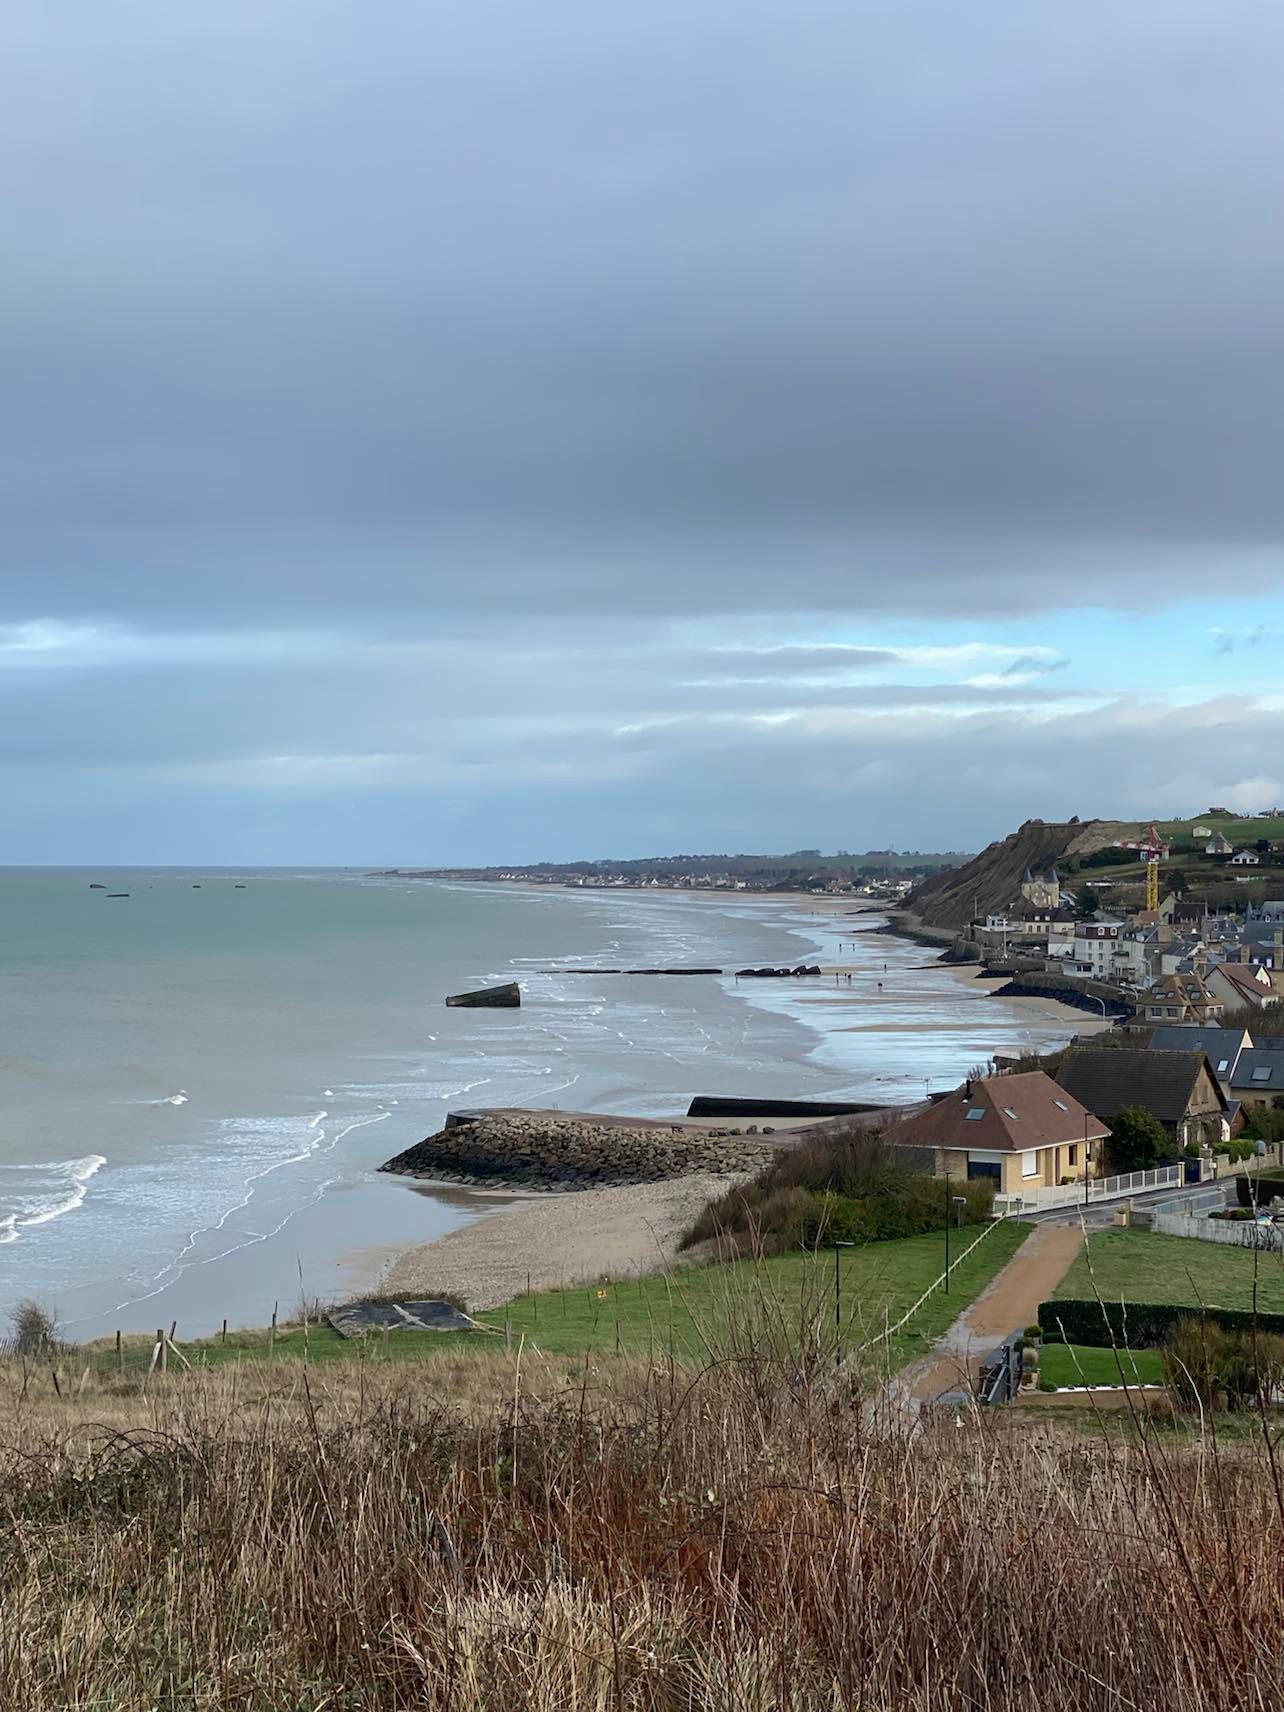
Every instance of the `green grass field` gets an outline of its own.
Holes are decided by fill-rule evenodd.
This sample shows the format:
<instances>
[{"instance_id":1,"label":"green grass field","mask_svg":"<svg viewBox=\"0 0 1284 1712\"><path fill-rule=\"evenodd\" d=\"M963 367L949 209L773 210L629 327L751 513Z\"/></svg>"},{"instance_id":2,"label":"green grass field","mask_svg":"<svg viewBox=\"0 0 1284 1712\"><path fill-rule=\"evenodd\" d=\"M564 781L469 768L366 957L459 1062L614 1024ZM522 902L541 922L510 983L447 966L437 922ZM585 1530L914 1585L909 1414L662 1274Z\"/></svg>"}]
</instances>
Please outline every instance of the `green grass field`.
<instances>
[{"instance_id":1,"label":"green grass field","mask_svg":"<svg viewBox=\"0 0 1284 1712\"><path fill-rule=\"evenodd\" d=\"M1093 1299L1098 1293L1104 1301L1216 1306L1225 1308L1252 1309L1255 1277L1258 1307L1265 1312L1284 1312L1284 1257L1218 1244L1136 1230L1112 1230L1094 1233L1056 1292L1056 1298Z\"/></svg>"},{"instance_id":2,"label":"green grass field","mask_svg":"<svg viewBox=\"0 0 1284 1712\"><path fill-rule=\"evenodd\" d=\"M783 1342L795 1340L817 1321L829 1336L834 1302L834 1250L694 1268L666 1275L520 1296L503 1307L475 1315L491 1332L462 1334L400 1333L358 1341L341 1340L328 1326L290 1327L276 1336L273 1354L277 1360L419 1360L446 1349L498 1350L519 1343L552 1354L616 1351L700 1361L748 1336L769 1335ZM902 1315L943 1270L943 1237L932 1234L839 1251L839 1306L844 1344L850 1348L880 1332ZM1029 1227L1006 1223L994 1227L977 1250L952 1273L950 1293L936 1292L889 1346L886 1364L895 1369L926 1350L1001 1268L1028 1235ZM268 1353L268 1333L256 1330L179 1346L190 1362L209 1365ZM973 1229L958 1233L955 1254L979 1233Z\"/></svg>"},{"instance_id":3,"label":"green grass field","mask_svg":"<svg viewBox=\"0 0 1284 1712\"><path fill-rule=\"evenodd\" d=\"M1164 1377L1162 1353L1157 1350L1126 1351L1059 1344L1046 1344L1041 1348L1039 1369L1041 1389L1084 1386L1117 1386L1124 1382L1140 1384L1162 1384Z\"/></svg>"}]
</instances>

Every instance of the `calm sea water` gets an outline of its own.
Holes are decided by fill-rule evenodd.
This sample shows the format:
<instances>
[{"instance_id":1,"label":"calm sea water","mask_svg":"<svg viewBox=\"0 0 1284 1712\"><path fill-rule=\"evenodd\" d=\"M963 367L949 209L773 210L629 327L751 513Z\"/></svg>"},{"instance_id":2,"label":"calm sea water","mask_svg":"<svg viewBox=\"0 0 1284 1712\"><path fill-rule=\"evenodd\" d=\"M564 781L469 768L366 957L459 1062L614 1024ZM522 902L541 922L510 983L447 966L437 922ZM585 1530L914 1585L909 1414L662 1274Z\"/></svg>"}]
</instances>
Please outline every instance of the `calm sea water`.
<instances>
[{"instance_id":1,"label":"calm sea water","mask_svg":"<svg viewBox=\"0 0 1284 1712\"><path fill-rule=\"evenodd\" d=\"M52 1303L75 1336L152 1327L175 1318L190 1336L231 1324L259 1323L306 1291L330 1297L370 1275L372 1248L431 1239L476 1213L374 1172L380 1162L438 1127L451 1105L527 1104L677 1114L697 1092L911 1098L1007 1045L1065 1038L1063 1016L980 997L904 941L861 934L842 955L855 976L839 990L701 979L556 975L586 964L740 963L838 958L840 942L864 922L816 918L804 903L423 884L325 872L0 870L0 1311L27 1295ZM519 1012L446 1011L444 993L516 976L525 997Z\"/></svg>"}]
</instances>

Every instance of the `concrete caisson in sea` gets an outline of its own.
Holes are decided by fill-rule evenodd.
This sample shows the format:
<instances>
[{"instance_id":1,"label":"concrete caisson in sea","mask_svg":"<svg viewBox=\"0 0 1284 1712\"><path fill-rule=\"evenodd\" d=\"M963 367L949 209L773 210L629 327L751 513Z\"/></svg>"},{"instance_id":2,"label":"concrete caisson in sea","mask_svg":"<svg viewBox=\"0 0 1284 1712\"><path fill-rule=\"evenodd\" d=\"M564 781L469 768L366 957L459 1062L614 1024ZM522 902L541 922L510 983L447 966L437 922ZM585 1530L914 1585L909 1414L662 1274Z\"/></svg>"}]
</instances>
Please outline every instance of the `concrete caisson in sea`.
<instances>
[{"instance_id":1,"label":"concrete caisson in sea","mask_svg":"<svg viewBox=\"0 0 1284 1712\"><path fill-rule=\"evenodd\" d=\"M453 1008L519 1008L522 1001L518 983L510 982L487 988L446 996L446 1006Z\"/></svg>"}]
</instances>

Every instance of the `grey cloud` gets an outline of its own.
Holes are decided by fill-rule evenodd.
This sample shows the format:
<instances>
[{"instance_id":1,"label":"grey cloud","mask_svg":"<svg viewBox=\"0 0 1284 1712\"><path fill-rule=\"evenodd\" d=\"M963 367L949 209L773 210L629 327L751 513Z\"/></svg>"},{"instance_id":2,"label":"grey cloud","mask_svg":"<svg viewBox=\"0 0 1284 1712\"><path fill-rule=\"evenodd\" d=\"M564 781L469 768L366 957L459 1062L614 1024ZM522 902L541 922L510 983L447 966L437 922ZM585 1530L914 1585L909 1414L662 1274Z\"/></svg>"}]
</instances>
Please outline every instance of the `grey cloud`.
<instances>
[{"instance_id":1,"label":"grey cloud","mask_svg":"<svg viewBox=\"0 0 1284 1712\"><path fill-rule=\"evenodd\" d=\"M1212 567L1233 564L1240 588L1279 586L1284 505L1273 455L1282 424L1284 240L1273 214L1284 123L1277 97L1284 17L1188 0L1034 10L987 20L944 0L920 6L685 0L684 5L393 4L380 15L284 0L268 16L248 0L191 12L148 0L66 29L49 8L18 0L9 17L5 253L2 606L19 618L37 612L396 615L473 610L482 576L492 601L523 611L704 612L793 609L1011 610L1206 585Z\"/></svg>"},{"instance_id":2,"label":"grey cloud","mask_svg":"<svg viewBox=\"0 0 1284 1712\"><path fill-rule=\"evenodd\" d=\"M1259 807L1284 795L1275 716L1242 698L1225 698L1202 710L1119 702L1095 715L1053 715L1039 722L995 712L956 718L928 712L856 716L836 724L805 715L752 730L698 720L679 721L621 739L606 733L549 733L536 758L500 744L489 764L499 789L477 792L478 758L394 758L395 764L319 767L284 787L268 773L250 785L220 765L45 773L32 780L0 766L0 788L27 792L21 859L49 860L73 838L76 854L88 860L253 860L273 859L356 864L509 860L644 853L690 846L749 850L803 843L860 848L895 840L909 847L976 846L1012 823L1013 809L1050 818L1095 812L1129 818L1193 811L1209 800ZM165 794L167 818L149 822L158 790Z\"/></svg>"}]
</instances>

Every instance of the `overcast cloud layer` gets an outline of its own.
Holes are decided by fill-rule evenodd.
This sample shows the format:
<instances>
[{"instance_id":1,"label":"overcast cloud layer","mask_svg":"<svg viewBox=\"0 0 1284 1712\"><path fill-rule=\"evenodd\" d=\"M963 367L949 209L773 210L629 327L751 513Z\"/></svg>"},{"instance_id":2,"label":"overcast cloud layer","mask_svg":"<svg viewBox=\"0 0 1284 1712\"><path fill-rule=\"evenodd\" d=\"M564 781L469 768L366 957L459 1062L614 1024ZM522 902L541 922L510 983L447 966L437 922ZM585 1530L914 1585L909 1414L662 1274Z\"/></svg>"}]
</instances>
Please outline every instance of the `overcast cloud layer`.
<instances>
[{"instance_id":1,"label":"overcast cloud layer","mask_svg":"<svg viewBox=\"0 0 1284 1712\"><path fill-rule=\"evenodd\" d=\"M1181 0L1020 7L734 0L332 4L325 0L13 4L0 17L5 115L0 152L0 781L8 808L5 861L450 862L692 849L975 845L1030 814L1196 812L1214 798L1259 808L1284 798L1279 660L1284 633L1284 237L1278 175L1284 152L1284 11Z\"/></svg>"}]
</instances>

